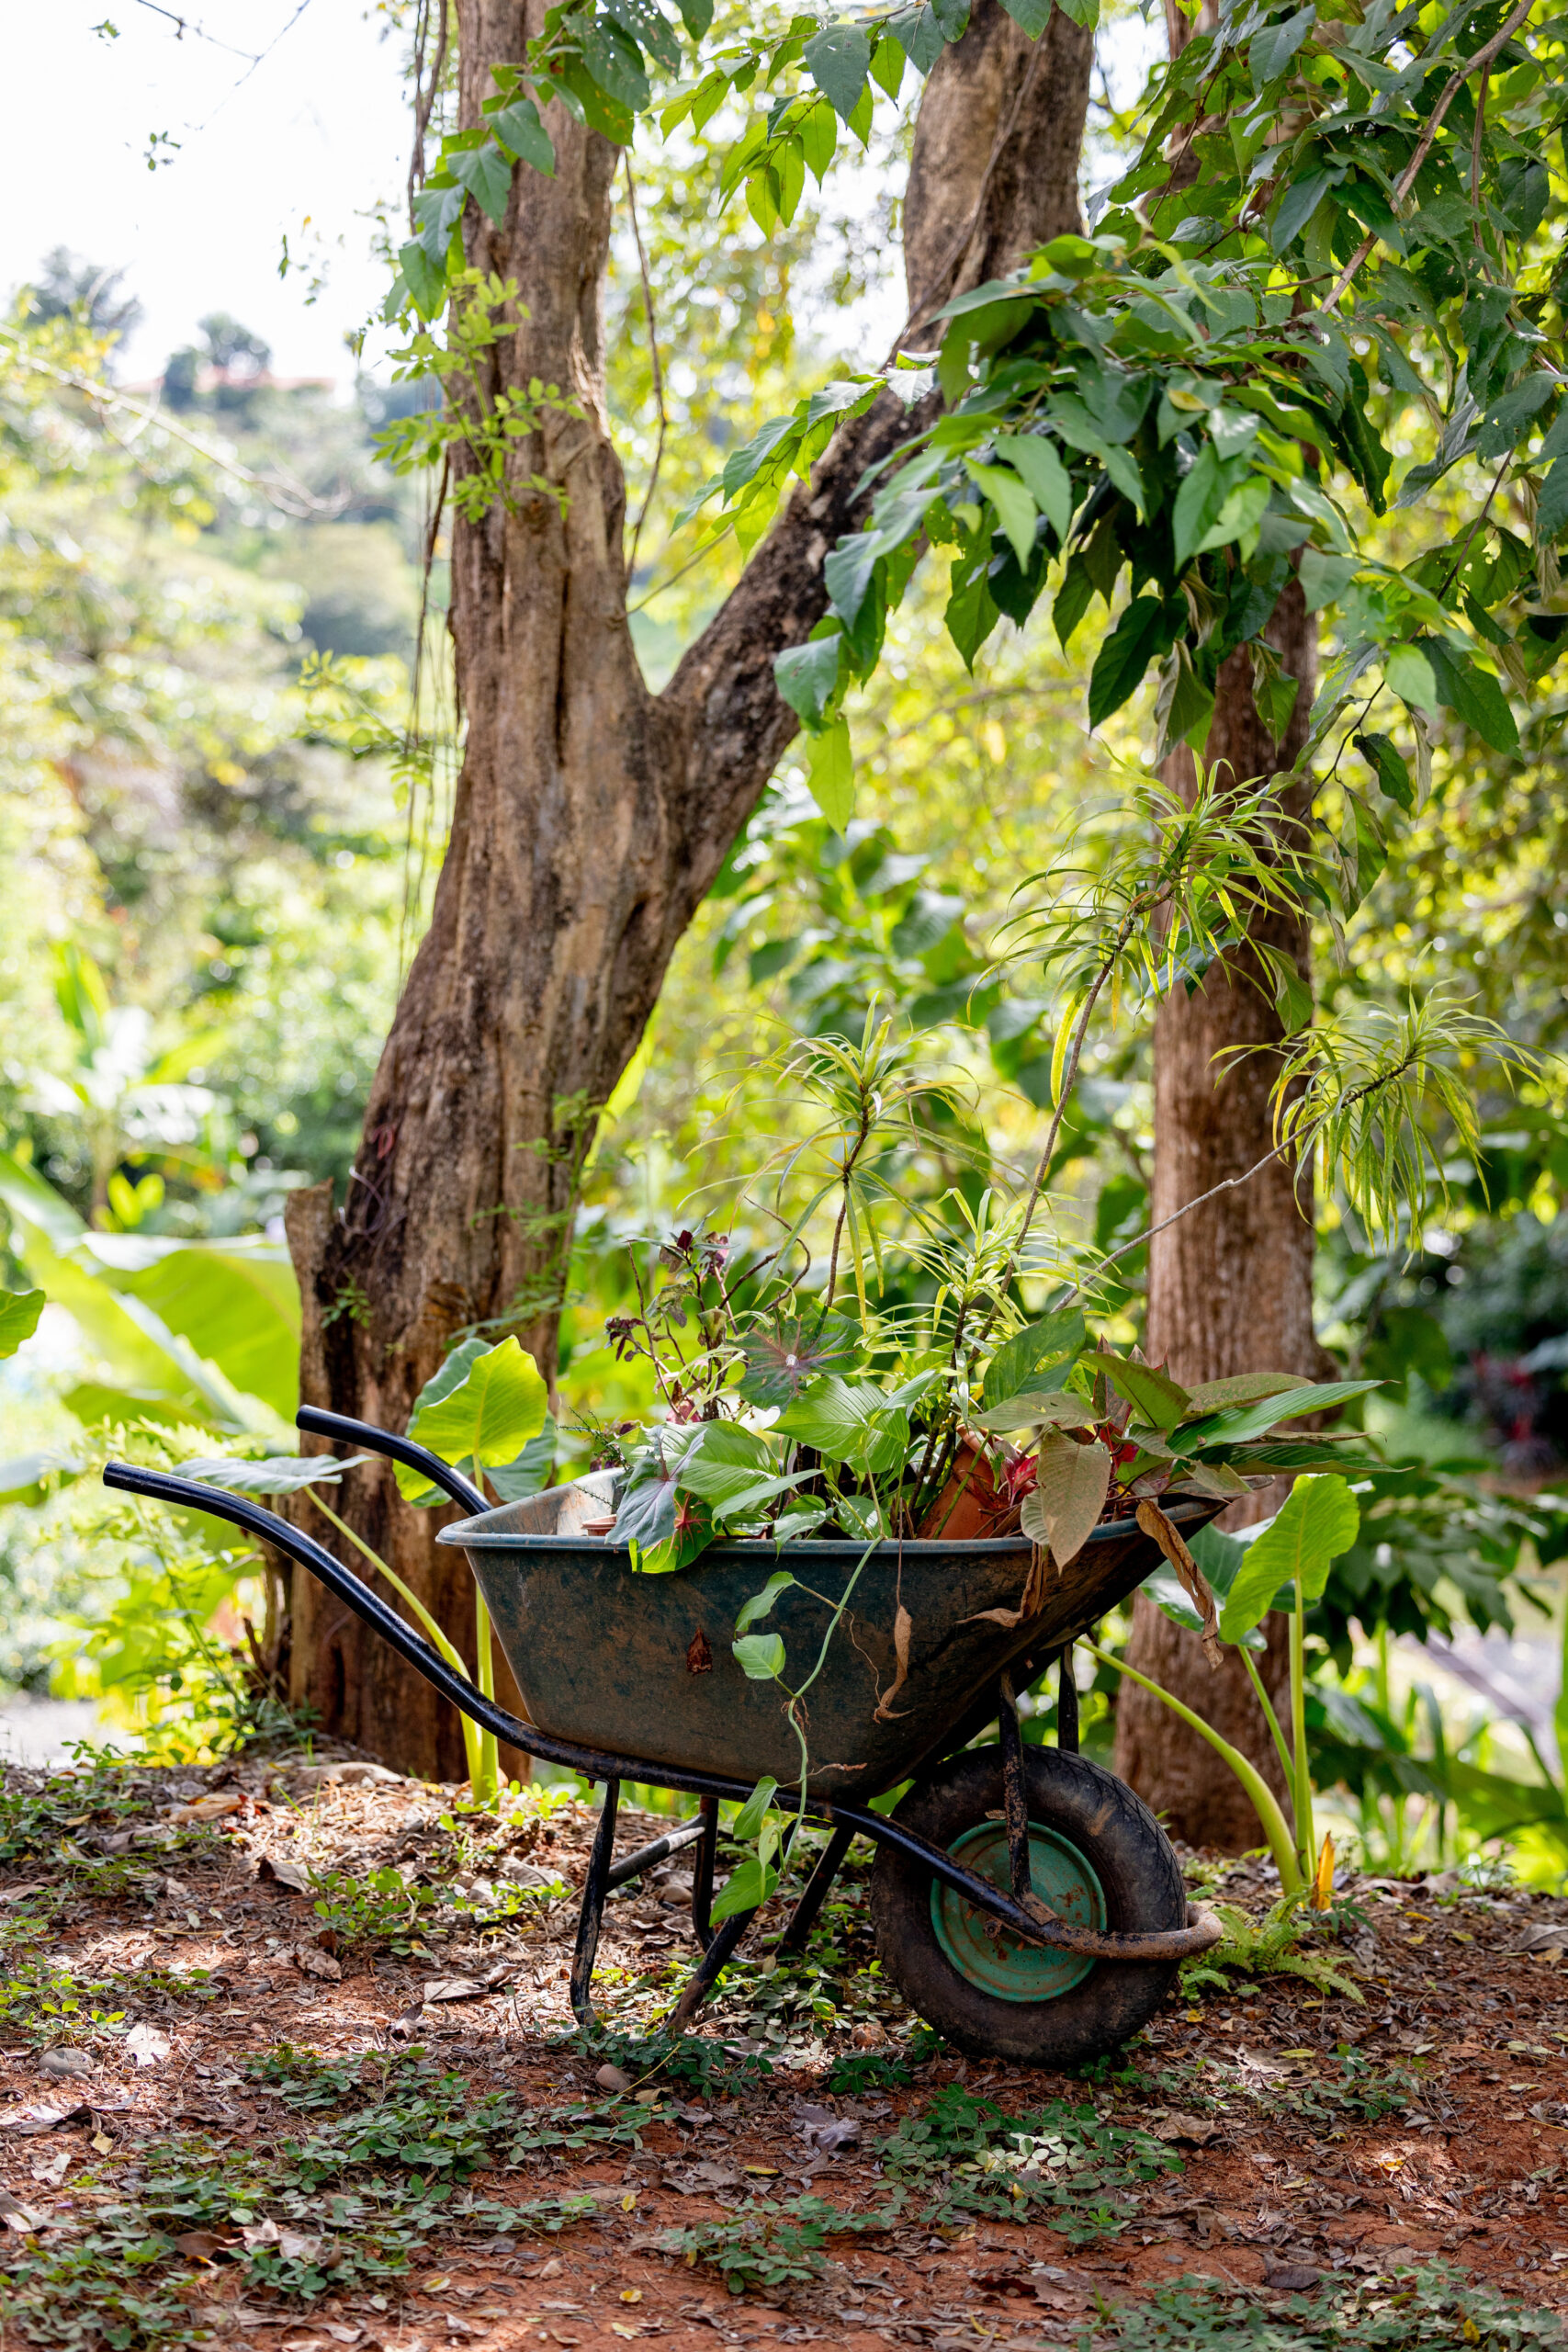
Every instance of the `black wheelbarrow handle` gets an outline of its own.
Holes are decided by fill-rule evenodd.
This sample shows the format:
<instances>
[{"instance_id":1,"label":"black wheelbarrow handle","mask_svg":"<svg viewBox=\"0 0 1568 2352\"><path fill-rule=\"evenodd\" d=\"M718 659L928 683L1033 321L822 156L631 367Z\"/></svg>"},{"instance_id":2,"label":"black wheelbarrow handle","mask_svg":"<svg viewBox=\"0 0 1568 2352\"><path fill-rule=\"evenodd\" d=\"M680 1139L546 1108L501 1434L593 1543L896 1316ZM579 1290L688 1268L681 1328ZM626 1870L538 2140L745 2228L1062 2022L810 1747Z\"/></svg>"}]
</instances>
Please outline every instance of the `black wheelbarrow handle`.
<instances>
[{"instance_id":1,"label":"black wheelbarrow handle","mask_svg":"<svg viewBox=\"0 0 1568 2352\"><path fill-rule=\"evenodd\" d=\"M754 1782L587 1747L558 1738L502 1709L454 1669L379 1597L322 1546L277 1515L240 1495L153 1470L111 1462L102 1474L105 1486L222 1519L276 1549L308 1570L444 1696L479 1725L522 1752L580 1775L589 1781L649 1782L683 1793L743 1802L752 1794ZM825 1799L807 1804L810 1815L895 1848L1023 1940L1088 1957L1146 1962L1186 1959L1212 1947L1224 1932L1216 1919L1198 1914L1181 1929L1130 1934L1099 1931L1026 1913L1006 1892L967 1871L926 1838L865 1806ZM303 1408L299 1424L408 1462L431 1475L463 1502L474 1490L426 1451L359 1422Z\"/></svg>"}]
</instances>

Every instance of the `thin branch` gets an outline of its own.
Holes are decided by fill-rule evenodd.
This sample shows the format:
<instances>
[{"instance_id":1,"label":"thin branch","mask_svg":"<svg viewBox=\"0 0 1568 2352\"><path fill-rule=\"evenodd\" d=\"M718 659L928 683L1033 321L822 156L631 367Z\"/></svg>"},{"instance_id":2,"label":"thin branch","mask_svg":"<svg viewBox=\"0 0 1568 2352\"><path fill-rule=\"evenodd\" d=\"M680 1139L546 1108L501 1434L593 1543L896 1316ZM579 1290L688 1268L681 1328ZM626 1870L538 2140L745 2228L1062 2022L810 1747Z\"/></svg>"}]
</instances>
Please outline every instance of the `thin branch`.
<instances>
[{"instance_id":1,"label":"thin branch","mask_svg":"<svg viewBox=\"0 0 1568 2352\"><path fill-rule=\"evenodd\" d=\"M658 435L651 473L633 530L625 575L628 586L634 574L640 536L657 489L668 424L654 305L648 262L638 220L628 148L624 156L629 215L637 255L649 338L653 389L658 411Z\"/></svg>"},{"instance_id":2,"label":"thin branch","mask_svg":"<svg viewBox=\"0 0 1568 2352\"><path fill-rule=\"evenodd\" d=\"M1493 39L1454 72L1440 96L1411 160L1395 188L1393 209L1396 213L1409 194L1455 96L1472 73L1479 69L1488 70L1507 42L1530 14L1536 0L1517 0L1517 5ZM1322 306L1323 314L1331 312L1379 241L1375 232L1368 234L1343 269Z\"/></svg>"},{"instance_id":3,"label":"thin branch","mask_svg":"<svg viewBox=\"0 0 1568 2352\"><path fill-rule=\"evenodd\" d=\"M157 0L136 0L136 4L175 24L176 40L182 40L187 31L196 37L233 55L246 60L254 66L260 60L254 53L243 51L210 34L201 26L159 5Z\"/></svg>"},{"instance_id":4,"label":"thin branch","mask_svg":"<svg viewBox=\"0 0 1568 2352\"><path fill-rule=\"evenodd\" d=\"M414 127L407 185L411 229L417 226L412 205L416 190L424 184L426 167L426 141L431 120L440 94L446 59L449 31L448 0L433 0L440 15L439 32L427 82L423 77L424 54L429 34L429 21L432 0L422 0L415 41L413 112Z\"/></svg>"},{"instance_id":5,"label":"thin branch","mask_svg":"<svg viewBox=\"0 0 1568 2352\"><path fill-rule=\"evenodd\" d=\"M1299 1147L1297 1136L1289 1136L1244 1172L1224 1180L1099 1261L1096 1273L1138 1249L1201 1205L1232 1190L1238 1189L1269 1166ZM1395 1069L1368 1081L1344 1098L1342 1109L1385 1089L1414 1065L1408 1056ZM1080 1295L1086 1283L1078 1283L1067 1296Z\"/></svg>"}]
</instances>

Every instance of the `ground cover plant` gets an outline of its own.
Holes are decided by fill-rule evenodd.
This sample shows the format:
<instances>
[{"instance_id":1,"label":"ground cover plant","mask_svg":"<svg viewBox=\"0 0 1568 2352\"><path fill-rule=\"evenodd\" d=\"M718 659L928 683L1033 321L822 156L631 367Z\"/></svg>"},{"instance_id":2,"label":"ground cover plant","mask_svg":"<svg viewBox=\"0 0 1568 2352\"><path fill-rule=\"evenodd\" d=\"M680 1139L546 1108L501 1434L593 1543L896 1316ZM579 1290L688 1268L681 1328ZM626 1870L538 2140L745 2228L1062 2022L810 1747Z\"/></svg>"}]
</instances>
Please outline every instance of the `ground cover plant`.
<instances>
[{"instance_id":1,"label":"ground cover plant","mask_svg":"<svg viewBox=\"0 0 1568 2352\"><path fill-rule=\"evenodd\" d=\"M1310 2344L1551 2343L1565 2284L1551 2255L1568 2240L1568 2016L1554 1958L1531 1953L1568 1905L1511 1888L1358 1883L1332 1947L1364 2000L1275 1973L1177 1990L1135 2045L1068 2078L960 2061L864 1972L863 1874L850 1871L804 1962L772 1960L768 1908L758 1951L700 2034L671 2033L668 2010L696 1944L671 1883L623 1889L605 1920L604 2030L585 2043L566 2004L573 1906L548 1903L488 1926L455 1902L473 1846L449 1792L367 1776L362 1763L293 1750L195 1774L162 1769L116 1775L112 1836L165 1833L171 1809L238 1801L177 1862L184 1895L148 1906L136 1882L85 1873L53 1842L0 1865L0 1916L32 1920L56 1974L77 1989L111 1978L126 2015L100 2031L0 2030L0 2205L6 2329L22 2344L120 2352L273 2338L389 2344L444 2336L513 2352L547 2332L702 2344L737 2324L763 2337L819 2329L853 2348L975 2330L1071 2346ZM409 1867L439 1898L421 1917L425 1951L322 1950L310 1877ZM568 1884L583 1875L594 1815L575 1795L548 1791L513 1803ZM1272 1895L1258 1864L1193 1870L1262 1933ZM6 1802L36 1822L68 1792L10 1769ZM75 1815L107 1779L84 1770Z\"/></svg>"}]
</instances>

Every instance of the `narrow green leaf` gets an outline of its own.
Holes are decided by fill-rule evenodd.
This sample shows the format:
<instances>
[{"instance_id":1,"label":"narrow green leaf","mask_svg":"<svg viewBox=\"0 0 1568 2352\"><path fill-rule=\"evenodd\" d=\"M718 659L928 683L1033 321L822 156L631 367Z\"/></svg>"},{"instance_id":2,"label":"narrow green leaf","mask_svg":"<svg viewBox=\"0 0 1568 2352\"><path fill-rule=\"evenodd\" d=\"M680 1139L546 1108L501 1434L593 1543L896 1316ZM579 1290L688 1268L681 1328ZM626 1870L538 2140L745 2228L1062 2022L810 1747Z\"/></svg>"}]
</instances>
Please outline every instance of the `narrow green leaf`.
<instances>
[{"instance_id":1,"label":"narrow green leaf","mask_svg":"<svg viewBox=\"0 0 1568 2352\"><path fill-rule=\"evenodd\" d=\"M807 738L807 784L822 814L841 836L845 831L853 810L855 796L852 750L847 719L840 716L829 728Z\"/></svg>"},{"instance_id":2,"label":"narrow green leaf","mask_svg":"<svg viewBox=\"0 0 1568 2352\"><path fill-rule=\"evenodd\" d=\"M793 1586L796 1580L789 1572L779 1570L771 1575L762 1590L748 1599L735 1618L736 1635L743 1635L757 1620L769 1615L780 1593Z\"/></svg>"},{"instance_id":3,"label":"narrow green leaf","mask_svg":"<svg viewBox=\"0 0 1568 2352\"><path fill-rule=\"evenodd\" d=\"M995 446L998 457L1012 467L1026 483L1035 506L1046 516L1061 547L1066 545L1071 525L1073 500L1071 480L1052 442L1041 435L998 435Z\"/></svg>"},{"instance_id":4,"label":"narrow green leaf","mask_svg":"<svg viewBox=\"0 0 1568 2352\"><path fill-rule=\"evenodd\" d=\"M1034 501L1023 481L1010 468L980 464L970 458L964 460L968 474L994 507L1004 532L1013 548L1021 570L1027 571L1032 560L1037 515Z\"/></svg>"}]
</instances>

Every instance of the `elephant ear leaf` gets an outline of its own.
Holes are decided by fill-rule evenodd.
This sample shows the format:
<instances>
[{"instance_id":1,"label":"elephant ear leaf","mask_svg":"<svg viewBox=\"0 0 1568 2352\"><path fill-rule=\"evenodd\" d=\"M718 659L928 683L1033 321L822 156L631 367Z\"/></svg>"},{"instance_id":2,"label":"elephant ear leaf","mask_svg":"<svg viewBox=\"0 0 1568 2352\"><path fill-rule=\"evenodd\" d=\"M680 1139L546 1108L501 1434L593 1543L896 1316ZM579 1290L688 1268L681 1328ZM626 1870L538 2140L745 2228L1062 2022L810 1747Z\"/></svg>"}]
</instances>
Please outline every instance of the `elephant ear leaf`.
<instances>
[{"instance_id":1,"label":"elephant ear leaf","mask_svg":"<svg viewBox=\"0 0 1568 2352\"><path fill-rule=\"evenodd\" d=\"M1223 1613L1238 1572L1247 1555L1247 1545L1211 1527L1201 1530L1191 1540L1189 1549ZM1203 1630L1202 1616L1169 1564L1163 1562L1140 1588L1174 1623L1199 1635ZM1256 1627L1241 1637L1242 1645L1256 1651L1266 1647L1266 1638ZM1224 1636L1224 1618L1222 1613L1221 1630Z\"/></svg>"},{"instance_id":2,"label":"elephant ear leaf","mask_svg":"<svg viewBox=\"0 0 1568 2352\"><path fill-rule=\"evenodd\" d=\"M470 1341L455 1352L422 1393L408 1428L408 1436L450 1464L485 1469L515 1464L524 1448L542 1432L547 1417L547 1391L532 1356L524 1351L513 1335L491 1347ZM423 1502L434 1495L422 1472L398 1464L399 1490L411 1501Z\"/></svg>"},{"instance_id":3,"label":"elephant ear leaf","mask_svg":"<svg viewBox=\"0 0 1568 2352\"><path fill-rule=\"evenodd\" d=\"M0 1295L0 1360L11 1357L36 1329L45 1302L45 1292L40 1288L17 1294L6 1292Z\"/></svg>"},{"instance_id":4,"label":"elephant ear leaf","mask_svg":"<svg viewBox=\"0 0 1568 2352\"><path fill-rule=\"evenodd\" d=\"M1251 1541L1233 1582L1221 1618L1221 1638L1234 1643L1259 1623L1278 1599L1287 1601L1298 1577L1306 1602L1321 1598L1333 1559L1352 1548L1359 1531L1359 1510L1347 1480L1335 1473L1299 1478L1280 1511Z\"/></svg>"},{"instance_id":5,"label":"elephant ear leaf","mask_svg":"<svg viewBox=\"0 0 1568 2352\"><path fill-rule=\"evenodd\" d=\"M1084 1446L1055 1431L1043 1438L1039 1450L1036 1486L1022 1502L1021 1531L1033 1541L1048 1547L1058 1568L1075 1559L1098 1521L1108 1492L1112 1465L1111 1453L1097 1442Z\"/></svg>"}]
</instances>

